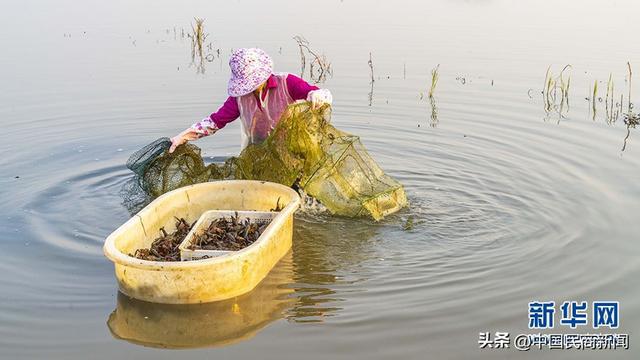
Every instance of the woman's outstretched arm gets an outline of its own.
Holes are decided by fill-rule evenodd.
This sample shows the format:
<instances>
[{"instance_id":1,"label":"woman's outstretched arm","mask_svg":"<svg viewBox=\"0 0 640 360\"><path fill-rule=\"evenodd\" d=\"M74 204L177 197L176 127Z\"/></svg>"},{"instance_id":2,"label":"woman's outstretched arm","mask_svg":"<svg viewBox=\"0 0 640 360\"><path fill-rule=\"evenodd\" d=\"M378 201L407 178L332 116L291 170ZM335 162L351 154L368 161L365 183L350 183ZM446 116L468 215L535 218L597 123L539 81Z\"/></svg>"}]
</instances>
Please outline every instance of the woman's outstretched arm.
<instances>
[{"instance_id":1,"label":"woman's outstretched arm","mask_svg":"<svg viewBox=\"0 0 640 360\"><path fill-rule=\"evenodd\" d=\"M171 139L172 144L168 152L173 152L177 146L184 144L188 141L192 141L210 135L214 133L239 117L239 109L237 103L236 98L232 97L228 97L224 104L214 113L186 129Z\"/></svg>"}]
</instances>

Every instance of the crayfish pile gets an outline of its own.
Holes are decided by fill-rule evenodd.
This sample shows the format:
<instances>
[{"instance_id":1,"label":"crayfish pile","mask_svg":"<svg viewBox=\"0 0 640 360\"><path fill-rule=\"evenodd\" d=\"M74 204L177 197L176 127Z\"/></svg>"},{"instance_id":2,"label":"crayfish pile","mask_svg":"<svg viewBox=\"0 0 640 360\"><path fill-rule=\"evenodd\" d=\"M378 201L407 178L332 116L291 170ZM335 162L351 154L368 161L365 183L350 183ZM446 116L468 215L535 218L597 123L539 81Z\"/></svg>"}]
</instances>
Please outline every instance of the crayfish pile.
<instances>
[{"instance_id":1,"label":"crayfish pile","mask_svg":"<svg viewBox=\"0 0 640 360\"><path fill-rule=\"evenodd\" d=\"M168 235L164 228L160 228L161 236L155 239L149 249L137 249L133 255L129 255L140 259L154 261L181 261L179 246L186 237L194 224L190 224L183 218L176 218L176 230Z\"/></svg>"},{"instance_id":2,"label":"crayfish pile","mask_svg":"<svg viewBox=\"0 0 640 360\"><path fill-rule=\"evenodd\" d=\"M264 223L253 222L249 219L241 220L236 212L235 216L213 220L210 224L207 229L200 233L195 235L187 248L191 250L219 250L236 251L244 248L250 245L257 240L268 225L268 222Z\"/></svg>"}]
</instances>

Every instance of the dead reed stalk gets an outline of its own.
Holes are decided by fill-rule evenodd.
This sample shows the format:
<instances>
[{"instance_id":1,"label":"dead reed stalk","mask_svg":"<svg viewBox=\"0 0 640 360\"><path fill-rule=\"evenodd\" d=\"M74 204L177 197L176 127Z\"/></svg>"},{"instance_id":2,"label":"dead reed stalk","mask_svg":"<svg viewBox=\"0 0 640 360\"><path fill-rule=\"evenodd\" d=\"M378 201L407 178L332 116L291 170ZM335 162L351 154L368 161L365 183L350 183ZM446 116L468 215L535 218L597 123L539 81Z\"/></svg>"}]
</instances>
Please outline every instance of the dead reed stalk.
<instances>
[{"instance_id":1,"label":"dead reed stalk","mask_svg":"<svg viewBox=\"0 0 640 360\"><path fill-rule=\"evenodd\" d=\"M320 54L311 49L307 40L303 36L297 35L293 37L299 48L301 60L301 77L303 77L306 69L308 55L311 59L309 63L309 78L315 83L322 83L329 77L333 75L331 64L324 54Z\"/></svg>"}]
</instances>

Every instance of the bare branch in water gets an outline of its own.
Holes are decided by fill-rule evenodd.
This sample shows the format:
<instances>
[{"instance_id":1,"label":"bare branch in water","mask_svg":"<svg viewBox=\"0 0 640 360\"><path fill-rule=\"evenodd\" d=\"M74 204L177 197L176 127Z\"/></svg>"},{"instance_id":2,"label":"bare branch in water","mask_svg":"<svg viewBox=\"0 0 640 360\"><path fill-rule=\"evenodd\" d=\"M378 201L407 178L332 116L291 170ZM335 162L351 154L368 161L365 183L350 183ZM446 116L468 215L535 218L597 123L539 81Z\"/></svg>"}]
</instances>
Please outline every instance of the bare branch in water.
<instances>
[{"instance_id":1,"label":"bare branch in water","mask_svg":"<svg viewBox=\"0 0 640 360\"><path fill-rule=\"evenodd\" d=\"M309 75L311 80L315 83L321 83L326 81L327 77L331 77L333 73L330 63L324 54L319 54L311 49L307 40L303 36L297 35L292 38L296 41L299 48L301 60L301 77L303 77L306 69L307 59L308 54L312 60L309 63Z\"/></svg>"}]
</instances>

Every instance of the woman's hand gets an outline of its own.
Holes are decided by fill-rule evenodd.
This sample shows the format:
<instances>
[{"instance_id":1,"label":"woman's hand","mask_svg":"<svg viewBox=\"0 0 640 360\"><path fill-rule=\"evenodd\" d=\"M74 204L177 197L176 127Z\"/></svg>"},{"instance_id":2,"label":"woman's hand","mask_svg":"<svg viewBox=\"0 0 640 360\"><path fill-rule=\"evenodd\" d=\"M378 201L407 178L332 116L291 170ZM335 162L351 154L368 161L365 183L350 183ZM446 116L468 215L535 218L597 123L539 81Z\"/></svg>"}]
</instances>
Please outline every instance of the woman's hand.
<instances>
[{"instance_id":1,"label":"woman's hand","mask_svg":"<svg viewBox=\"0 0 640 360\"><path fill-rule=\"evenodd\" d=\"M177 135L170 139L172 143L169 149L169 153L174 152L177 147L189 141L192 141L200 138L201 136L194 128L188 128L183 131Z\"/></svg>"},{"instance_id":2,"label":"woman's hand","mask_svg":"<svg viewBox=\"0 0 640 360\"><path fill-rule=\"evenodd\" d=\"M197 140L198 139L213 134L219 130L216 124L212 121L210 117L208 117L193 125L171 139L172 144L169 150L169 154L170 153L174 152L177 147L189 141Z\"/></svg>"},{"instance_id":3,"label":"woman's hand","mask_svg":"<svg viewBox=\"0 0 640 360\"><path fill-rule=\"evenodd\" d=\"M312 109L316 109L320 107L325 104L332 105L332 95L329 90L325 89L314 90L309 92L307 96L307 100L311 102Z\"/></svg>"}]
</instances>

